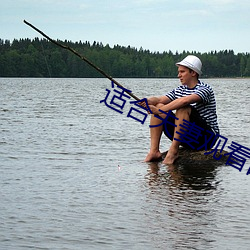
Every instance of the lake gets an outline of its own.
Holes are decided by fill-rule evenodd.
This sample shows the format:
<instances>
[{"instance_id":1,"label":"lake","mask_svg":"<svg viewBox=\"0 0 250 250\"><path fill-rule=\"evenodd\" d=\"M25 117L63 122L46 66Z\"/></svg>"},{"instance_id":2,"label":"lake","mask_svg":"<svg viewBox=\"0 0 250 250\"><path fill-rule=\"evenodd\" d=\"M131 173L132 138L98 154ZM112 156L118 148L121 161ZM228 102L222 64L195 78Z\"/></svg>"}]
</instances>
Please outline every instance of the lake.
<instances>
[{"instance_id":1,"label":"lake","mask_svg":"<svg viewBox=\"0 0 250 250\"><path fill-rule=\"evenodd\" d=\"M110 81L106 79L46 79L0 78L0 186L0 249L66 249L143 249L235 249L246 250L250 248L250 195L250 175L246 175L250 162L248 157L242 172L228 165L210 166L181 165L169 167L159 163L152 164L142 162L149 149L149 116L144 124L126 116L131 106L128 99L122 115L99 102L105 98L108 89L112 90ZM212 86L216 95L219 124L222 135L228 138L227 147L233 141L250 149L250 79L205 79L204 81ZM116 79L140 98L156 95L162 95L179 85L178 79ZM166 139L161 142L161 150L166 151L171 143ZM226 146L225 150L230 151Z\"/></svg>"}]
</instances>

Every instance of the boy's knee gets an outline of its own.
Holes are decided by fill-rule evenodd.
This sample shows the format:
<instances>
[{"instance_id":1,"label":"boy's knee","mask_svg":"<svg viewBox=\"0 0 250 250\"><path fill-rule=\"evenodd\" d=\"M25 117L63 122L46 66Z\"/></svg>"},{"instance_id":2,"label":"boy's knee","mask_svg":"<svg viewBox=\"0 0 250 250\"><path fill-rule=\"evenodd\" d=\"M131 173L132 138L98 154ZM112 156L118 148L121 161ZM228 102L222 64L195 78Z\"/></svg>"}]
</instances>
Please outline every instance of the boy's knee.
<instances>
[{"instance_id":1,"label":"boy's knee","mask_svg":"<svg viewBox=\"0 0 250 250\"><path fill-rule=\"evenodd\" d=\"M185 113L189 115L191 114L191 107L189 106L185 106L176 110L176 115Z\"/></svg>"}]
</instances>

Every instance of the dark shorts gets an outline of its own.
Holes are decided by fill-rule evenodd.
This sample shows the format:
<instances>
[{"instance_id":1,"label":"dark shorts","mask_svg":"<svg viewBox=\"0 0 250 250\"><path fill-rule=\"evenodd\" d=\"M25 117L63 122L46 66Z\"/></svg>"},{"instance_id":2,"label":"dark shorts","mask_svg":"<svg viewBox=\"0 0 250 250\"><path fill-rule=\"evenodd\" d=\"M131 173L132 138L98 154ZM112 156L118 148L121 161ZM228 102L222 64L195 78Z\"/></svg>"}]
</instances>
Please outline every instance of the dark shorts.
<instances>
[{"instance_id":1,"label":"dark shorts","mask_svg":"<svg viewBox=\"0 0 250 250\"><path fill-rule=\"evenodd\" d=\"M191 107L191 111L189 123L185 122L186 126L183 121L181 124L182 124L187 127L186 131L190 131L191 127L188 127L188 124L192 123L196 124L194 128L193 133L189 134L181 131L183 135L180 140L181 142L181 146L188 149L199 150L207 150L213 147L216 141L216 134L212 131L211 127L207 124L205 120L202 119L198 112L194 107L190 106ZM175 117L174 119L175 115L172 111L172 114L168 116L167 120L165 122L163 127L164 133L171 141L173 141L175 125L174 127L173 123L174 125L176 120ZM199 136L198 137L199 132L196 131L201 131ZM181 129L185 130L183 127Z\"/></svg>"}]
</instances>

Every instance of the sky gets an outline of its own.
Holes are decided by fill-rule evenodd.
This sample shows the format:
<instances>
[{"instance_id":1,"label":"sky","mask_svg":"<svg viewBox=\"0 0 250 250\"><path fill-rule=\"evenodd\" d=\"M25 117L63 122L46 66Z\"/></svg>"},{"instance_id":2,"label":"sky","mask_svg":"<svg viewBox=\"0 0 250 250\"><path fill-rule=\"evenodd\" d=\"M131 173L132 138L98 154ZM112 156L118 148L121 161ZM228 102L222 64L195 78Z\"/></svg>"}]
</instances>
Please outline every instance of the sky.
<instances>
[{"instance_id":1,"label":"sky","mask_svg":"<svg viewBox=\"0 0 250 250\"><path fill-rule=\"evenodd\" d=\"M63 0L0 0L0 38L9 40L25 38L43 37L23 22L24 19L32 24L49 36L54 39L67 40L74 42L79 41L100 42L104 45L109 44L111 48L115 45L128 46L134 47L138 49L142 48L154 52L172 51L173 52L194 51L203 53L207 52L233 49L235 53L250 53L250 0L185 0L181 1L173 0Z\"/></svg>"}]
</instances>

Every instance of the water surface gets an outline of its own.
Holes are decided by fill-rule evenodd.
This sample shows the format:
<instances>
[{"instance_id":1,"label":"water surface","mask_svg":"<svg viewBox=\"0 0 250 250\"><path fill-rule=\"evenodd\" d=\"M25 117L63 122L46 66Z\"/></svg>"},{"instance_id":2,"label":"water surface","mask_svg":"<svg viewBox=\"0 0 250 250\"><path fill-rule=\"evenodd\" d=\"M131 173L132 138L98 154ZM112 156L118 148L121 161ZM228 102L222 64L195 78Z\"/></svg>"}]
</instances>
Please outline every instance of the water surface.
<instances>
[{"instance_id":1,"label":"water surface","mask_svg":"<svg viewBox=\"0 0 250 250\"><path fill-rule=\"evenodd\" d=\"M241 172L230 166L197 166L193 164L168 167L162 164L148 164L142 162L149 148L149 118L142 124L127 116L131 104L127 102L122 114L113 111L100 102L111 88L110 81L103 79L2 79L0 81L0 186L0 249L249 249L250 241L249 184L250 176L245 174L250 166L249 158ZM215 90L221 134L228 138L228 146L232 140L250 149L249 137L250 129L250 79L210 79L206 80ZM139 97L163 94L180 84L177 79L119 79L121 83ZM171 143L166 140L161 142L161 149L166 151Z\"/></svg>"}]
</instances>

